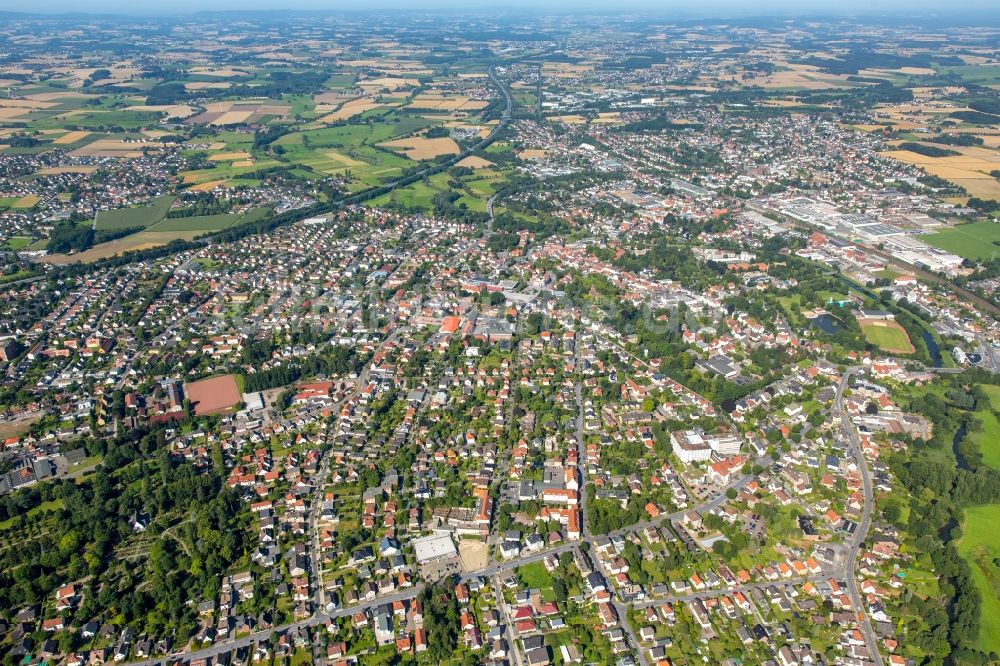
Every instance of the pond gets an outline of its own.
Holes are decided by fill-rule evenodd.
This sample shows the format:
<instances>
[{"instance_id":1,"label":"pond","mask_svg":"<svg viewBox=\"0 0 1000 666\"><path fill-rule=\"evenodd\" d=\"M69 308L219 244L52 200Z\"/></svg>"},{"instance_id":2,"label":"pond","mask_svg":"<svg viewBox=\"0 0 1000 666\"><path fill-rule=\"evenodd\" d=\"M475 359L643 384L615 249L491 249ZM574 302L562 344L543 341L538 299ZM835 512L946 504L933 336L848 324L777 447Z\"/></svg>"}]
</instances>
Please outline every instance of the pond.
<instances>
[{"instance_id":1,"label":"pond","mask_svg":"<svg viewBox=\"0 0 1000 666\"><path fill-rule=\"evenodd\" d=\"M827 313L823 313L810 320L810 325L815 328L819 329L825 333L832 335L844 329L843 324L834 316Z\"/></svg>"}]
</instances>

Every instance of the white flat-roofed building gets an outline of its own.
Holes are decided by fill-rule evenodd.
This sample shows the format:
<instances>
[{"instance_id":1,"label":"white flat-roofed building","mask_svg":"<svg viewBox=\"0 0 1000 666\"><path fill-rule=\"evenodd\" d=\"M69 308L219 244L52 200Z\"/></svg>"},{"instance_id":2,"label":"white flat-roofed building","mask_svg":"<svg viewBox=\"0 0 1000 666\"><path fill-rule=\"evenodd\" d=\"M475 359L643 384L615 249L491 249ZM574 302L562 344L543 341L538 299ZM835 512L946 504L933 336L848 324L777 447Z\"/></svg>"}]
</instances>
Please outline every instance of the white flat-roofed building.
<instances>
[{"instance_id":1,"label":"white flat-roofed building","mask_svg":"<svg viewBox=\"0 0 1000 666\"><path fill-rule=\"evenodd\" d=\"M673 431L670 436L673 453L683 462L687 463L710 460L712 454L712 450L704 436L693 431Z\"/></svg>"},{"instance_id":2,"label":"white flat-roofed building","mask_svg":"<svg viewBox=\"0 0 1000 666\"><path fill-rule=\"evenodd\" d=\"M450 535L446 534L436 534L417 539L412 542L414 549L417 562L421 565L435 560L444 559L457 556L458 552Z\"/></svg>"}]
</instances>

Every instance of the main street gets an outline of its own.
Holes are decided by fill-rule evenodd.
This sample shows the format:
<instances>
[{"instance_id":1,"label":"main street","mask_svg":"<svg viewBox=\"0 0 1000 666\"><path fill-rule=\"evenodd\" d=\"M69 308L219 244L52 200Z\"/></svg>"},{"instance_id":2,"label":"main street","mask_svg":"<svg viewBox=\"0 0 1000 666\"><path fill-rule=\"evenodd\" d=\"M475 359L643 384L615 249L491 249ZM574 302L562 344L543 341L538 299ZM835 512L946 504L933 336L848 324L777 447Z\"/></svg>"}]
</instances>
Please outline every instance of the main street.
<instances>
[{"instance_id":1,"label":"main street","mask_svg":"<svg viewBox=\"0 0 1000 666\"><path fill-rule=\"evenodd\" d=\"M864 501L861 518L848 546L845 561L845 575L849 596L867 647L872 659L878 666L882 666L883 662L878 647L878 643L858 588L856 571L857 557L871 524L871 519L874 503L873 488L867 462L861 449L858 431L843 407L843 399L851 377L864 369L860 367L851 367L844 372L838 385L833 410L833 418L840 421L841 435L849 445L850 453L855 460L861 476Z\"/></svg>"}]
</instances>

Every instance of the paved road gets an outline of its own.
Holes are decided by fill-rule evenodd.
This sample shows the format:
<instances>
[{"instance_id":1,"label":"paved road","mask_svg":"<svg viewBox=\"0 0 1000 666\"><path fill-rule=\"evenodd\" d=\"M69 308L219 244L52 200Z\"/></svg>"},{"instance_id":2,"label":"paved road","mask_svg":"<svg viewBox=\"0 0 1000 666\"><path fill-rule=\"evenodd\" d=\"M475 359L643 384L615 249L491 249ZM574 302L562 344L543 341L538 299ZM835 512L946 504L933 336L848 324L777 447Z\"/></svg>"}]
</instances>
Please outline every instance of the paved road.
<instances>
[{"instance_id":1,"label":"paved road","mask_svg":"<svg viewBox=\"0 0 1000 666\"><path fill-rule=\"evenodd\" d=\"M487 235L491 235L493 232L494 223L495 219L494 212L494 205L495 201L499 195L495 194L487 200L487 213L489 217L487 228Z\"/></svg>"},{"instance_id":2,"label":"paved road","mask_svg":"<svg viewBox=\"0 0 1000 666\"><path fill-rule=\"evenodd\" d=\"M314 477L317 481L310 507L311 557L311 574L312 584L316 587L313 591L316 608L323 610L327 605L320 543L319 518L325 490L325 482L329 475L330 456L334 447L328 443L323 450L318 474ZM395 328L376 348L371 358L360 373L350 394L337 404L338 409L343 404L354 401L362 390L368 385L371 376L372 364L381 352L399 336L400 328Z\"/></svg>"},{"instance_id":3,"label":"paved road","mask_svg":"<svg viewBox=\"0 0 1000 666\"><path fill-rule=\"evenodd\" d=\"M842 435L848 443L851 454L856 460L861 476L864 501L861 519L850 542L845 561L845 574L848 592L869 652L875 664L884 666L878 647L878 642L858 589L856 569L858 553L870 527L874 501L873 491L870 473L867 462L861 449L858 432L847 413L843 408L844 393L852 376L864 369L860 367L853 367L845 370L837 387L833 417L839 419Z\"/></svg>"},{"instance_id":4,"label":"paved road","mask_svg":"<svg viewBox=\"0 0 1000 666\"><path fill-rule=\"evenodd\" d=\"M642 601L631 603L632 607L636 609L642 609L667 603L687 602L699 599L703 600L741 592L746 592L753 589L765 589L773 586L780 587L811 582L816 583L828 580L832 578L838 578L838 574L821 573L812 575L795 577L776 581L765 581L743 584L739 584L678 595L673 594L654 598L648 598Z\"/></svg>"},{"instance_id":5,"label":"paved road","mask_svg":"<svg viewBox=\"0 0 1000 666\"><path fill-rule=\"evenodd\" d=\"M580 485L580 525L581 539L593 545L593 539L588 532L587 523L587 479L589 466L587 462L584 429L584 417L585 405L582 393L582 382L579 378L574 385L575 398L577 405L575 432L577 444L578 468L581 474ZM628 609L620 600L617 594L612 592L612 604L618 616L622 627L628 637L631 646L635 652L639 665L646 666L647 662L644 650L635 634L628 616ZM601 558L594 556L594 561L597 568L610 585L611 577L605 569ZM575 350L575 363L577 374L581 366L580 350L582 341L576 339Z\"/></svg>"},{"instance_id":6,"label":"paved road","mask_svg":"<svg viewBox=\"0 0 1000 666\"><path fill-rule=\"evenodd\" d=\"M45 275L38 276L11 281L4 283L0 284L0 288L6 288L15 286L23 284L27 284L46 279Z\"/></svg>"},{"instance_id":7,"label":"paved road","mask_svg":"<svg viewBox=\"0 0 1000 666\"><path fill-rule=\"evenodd\" d=\"M507 643L507 652L513 656L517 666L522 666L522 660L520 654L520 650L516 647L511 620L507 606L503 598L502 588L498 574L494 575L492 582L495 601L502 614L505 627L505 635Z\"/></svg>"},{"instance_id":8,"label":"paved road","mask_svg":"<svg viewBox=\"0 0 1000 666\"><path fill-rule=\"evenodd\" d=\"M980 347L980 352L983 359L981 366L995 373L1000 373L1000 361L995 350L988 340L984 335L980 334L978 340Z\"/></svg>"},{"instance_id":9,"label":"paved road","mask_svg":"<svg viewBox=\"0 0 1000 666\"><path fill-rule=\"evenodd\" d=\"M362 612L380 606L417 597L424 589L423 584L418 584L411 588L370 601L342 608L329 613L318 613L306 619L261 631L239 638L219 642L211 646L166 657L133 662L129 662L129 666L152 666L164 663L172 658L179 658L188 661L199 659L214 658L221 654L243 647L251 646L262 641L267 641L275 633L282 634L295 631L301 628L320 625L331 619L337 619L350 616L357 612Z\"/></svg>"}]
</instances>

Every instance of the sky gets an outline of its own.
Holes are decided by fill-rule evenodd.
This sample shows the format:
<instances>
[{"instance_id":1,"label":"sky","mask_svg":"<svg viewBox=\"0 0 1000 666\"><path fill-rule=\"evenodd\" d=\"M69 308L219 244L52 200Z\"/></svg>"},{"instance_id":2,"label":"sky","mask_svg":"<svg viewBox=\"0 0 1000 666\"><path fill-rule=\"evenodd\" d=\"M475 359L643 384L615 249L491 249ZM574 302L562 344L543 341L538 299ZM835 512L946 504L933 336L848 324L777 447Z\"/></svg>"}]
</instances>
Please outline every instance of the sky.
<instances>
[{"instance_id":1,"label":"sky","mask_svg":"<svg viewBox=\"0 0 1000 666\"><path fill-rule=\"evenodd\" d=\"M484 12L502 9L523 9L561 11L599 10L608 11L641 10L667 14L676 12L695 16L724 14L739 15L881 13L973 13L989 11L994 15L1000 7L1000 0L209 0L47 0L37 3L12 0L0 0L0 10L53 13L70 12L87 12L141 14L170 14L195 12L207 10L331 10L410 9L472 9Z\"/></svg>"}]
</instances>

